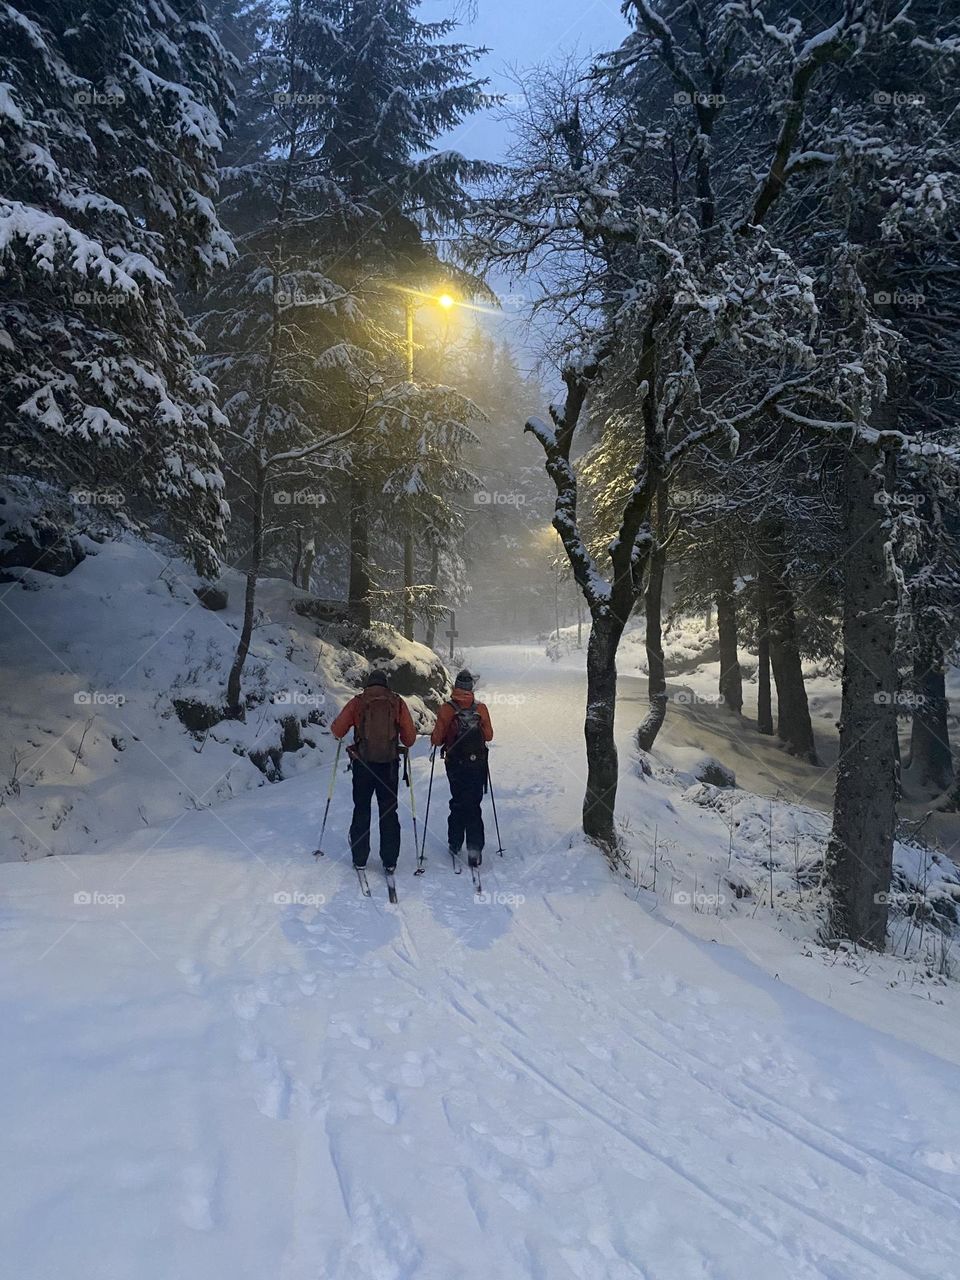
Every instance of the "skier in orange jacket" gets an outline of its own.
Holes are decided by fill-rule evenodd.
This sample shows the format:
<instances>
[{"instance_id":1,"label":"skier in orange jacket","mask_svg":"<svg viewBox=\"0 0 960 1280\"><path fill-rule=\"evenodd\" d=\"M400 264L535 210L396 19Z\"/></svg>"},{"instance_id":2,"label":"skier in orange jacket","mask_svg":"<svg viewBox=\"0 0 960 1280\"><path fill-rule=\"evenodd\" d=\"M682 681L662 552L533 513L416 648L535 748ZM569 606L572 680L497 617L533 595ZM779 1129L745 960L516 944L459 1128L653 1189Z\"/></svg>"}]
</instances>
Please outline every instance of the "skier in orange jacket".
<instances>
[{"instance_id":1,"label":"skier in orange jacket","mask_svg":"<svg viewBox=\"0 0 960 1280\"><path fill-rule=\"evenodd\" d=\"M493 738L493 730L488 708L474 697L474 678L468 670L461 670L456 677L451 699L441 706L431 737L431 744L442 749L451 795L448 822L448 846L452 856L458 856L466 840L468 863L472 868L481 865L485 837L481 805L487 785L487 745Z\"/></svg>"},{"instance_id":2,"label":"skier in orange jacket","mask_svg":"<svg viewBox=\"0 0 960 1280\"><path fill-rule=\"evenodd\" d=\"M417 735L409 709L403 699L389 689L387 677L383 671L373 671L367 678L363 692L350 700L331 724L331 733L339 740L354 728L354 742L347 748L351 759L354 807L349 836L353 863L356 868L365 868L369 855L372 796L377 796L379 819L380 855L385 871L392 873L397 865L400 845L400 825L398 815L399 760L401 747L408 749L414 745Z\"/></svg>"}]
</instances>

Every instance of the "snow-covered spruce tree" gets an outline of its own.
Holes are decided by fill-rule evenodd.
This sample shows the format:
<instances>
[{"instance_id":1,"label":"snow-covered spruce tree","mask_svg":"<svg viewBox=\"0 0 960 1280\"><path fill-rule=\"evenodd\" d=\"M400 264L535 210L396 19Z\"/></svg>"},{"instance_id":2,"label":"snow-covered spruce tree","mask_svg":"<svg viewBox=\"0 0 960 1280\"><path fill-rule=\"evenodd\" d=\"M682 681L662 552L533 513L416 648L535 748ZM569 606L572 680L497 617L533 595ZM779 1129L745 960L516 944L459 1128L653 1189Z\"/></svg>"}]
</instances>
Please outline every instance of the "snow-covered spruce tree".
<instances>
[{"instance_id":1,"label":"snow-covered spruce tree","mask_svg":"<svg viewBox=\"0 0 960 1280\"><path fill-rule=\"evenodd\" d=\"M230 110L226 55L194 0L149 7L123 0L5 6L0 18L0 361L3 462L5 469L50 476L65 484L116 495L128 520L143 521L159 511L202 573L216 572L226 515L219 455L210 431L222 422L213 387L197 370L197 346L174 291L180 282L199 283L230 260L232 249L215 213L217 159Z\"/></svg>"},{"instance_id":2,"label":"snow-covered spruce tree","mask_svg":"<svg viewBox=\"0 0 960 1280\"><path fill-rule=\"evenodd\" d=\"M208 296L198 326L208 345L207 368L220 385L231 427L223 435L237 518L234 553L246 568L244 617L226 692L227 713L242 717L241 679L255 623L257 585L269 539L283 530L285 512L322 501L330 467L345 462L344 443L383 403L381 380L362 342L361 276L337 277L330 265L370 225L367 213L330 180L322 153L329 129L330 72L343 52L325 5L293 0L264 23L254 67L245 67L238 133L245 149L226 159L224 212L234 230L240 256Z\"/></svg>"},{"instance_id":3,"label":"snow-covered spruce tree","mask_svg":"<svg viewBox=\"0 0 960 1280\"><path fill-rule=\"evenodd\" d=\"M477 440L469 424L482 418L480 411L457 390L434 383L403 383L391 389L392 402L366 424L364 445L368 452L364 472L381 497L370 506L368 527L374 535L382 559L396 546L403 566L403 577L396 590L370 591L379 616L388 619L402 618L404 636L413 639L414 619L435 616L436 583L430 584L425 566L414 557L420 544L430 556L432 538L439 564L442 549L439 538L455 538L462 529L462 519L454 506L457 496L476 486L474 479L461 463L465 448ZM415 529L419 537L415 540L409 533Z\"/></svg>"},{"instance_id":4,"label":"snow-covered spruce tree","mask_svg":"<svg viewBox=\"0 0 960 1280\"><path fill-rule=\"evenodd\" d=\"M320 150L327 173L348 202L363 206L369 216L363 236L343 258L349 267L374 273L385 287L380 302L377 361L383 363L383 347L392 347L394 359L382 370L388 381L410 379L405 342L408 308L417 305L419 292L435 293L440 284L451 283L466 293L476 290L477 282L440 259L435 238L448 234L469 207L467 187L488 173L490 166L467 159L454 150L436 151L436 139L491 101L471 69L482 51L448 39L455 28L454 21L420 22L416 0L332 0L317 7L338 33L339 55L329 72L327 130ZM371 520L379 504L383 478L375 454L381 443L378 433L360 433L352 443L350 599L355 616L368 623ZM412 599L417 505L409 502L404 515L404 597ZM412 632L412 614L406 609L404 631Z\"/></svg>"}]
</instances>

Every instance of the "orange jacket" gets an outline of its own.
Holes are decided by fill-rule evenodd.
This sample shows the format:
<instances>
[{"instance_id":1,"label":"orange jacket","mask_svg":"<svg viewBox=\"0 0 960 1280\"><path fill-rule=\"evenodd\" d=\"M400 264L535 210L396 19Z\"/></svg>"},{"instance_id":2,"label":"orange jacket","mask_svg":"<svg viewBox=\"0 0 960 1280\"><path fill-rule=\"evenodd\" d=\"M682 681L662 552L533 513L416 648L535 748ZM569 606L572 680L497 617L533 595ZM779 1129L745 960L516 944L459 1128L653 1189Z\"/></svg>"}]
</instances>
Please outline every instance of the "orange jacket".
<instances>
[{"instance_id":1,"label":"orange jacket","mask_svg":"<svg viewBox=\"0 0 960 1280\"><path fill-rule=\"evenodd\" d=\"M472 692L468 690L455 688L452 692L452 700L462 707L469 707L475 702L479 716L481 733L485 742L490 742L494 736L488 709L484 703L476 701ZM454 708L446 701L440 708L431 737L431 743L435 746L443 746L455 714Z\"/></svg>"},{"instance_id":2,"label":"orange jacket","mask_svg":"<svg viewBox=\"0 0 960 1280\"><path fill-rule=\"evenodd\" d=\"M362 695L355 695L345 706L330 725L331 732L336 739L341 739L352 729L357 730ZM417 732L409 710L404 700L399 695L395 695L397 702L397 727L400 743L408 749L416 742Z\"/></svg>"}]
</instances>

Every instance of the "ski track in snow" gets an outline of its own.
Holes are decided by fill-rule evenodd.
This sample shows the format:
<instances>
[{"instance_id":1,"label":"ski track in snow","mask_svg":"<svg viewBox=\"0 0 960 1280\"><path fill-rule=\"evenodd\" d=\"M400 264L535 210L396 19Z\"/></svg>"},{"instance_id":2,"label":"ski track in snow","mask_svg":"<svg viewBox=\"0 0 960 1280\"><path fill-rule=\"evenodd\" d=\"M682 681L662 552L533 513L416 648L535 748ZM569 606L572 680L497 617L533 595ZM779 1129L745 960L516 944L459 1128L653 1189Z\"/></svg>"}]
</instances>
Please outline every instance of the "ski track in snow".
<instances>
[{"instance_id":1,"label":"ski track in snow","mask_svg":"<svg viewBox=\"0 0 960 1280\"><path fill-rule=\"evenodd\" d=\"M298 857L319 824L323 790L310 775L181 821L166 837L140 832L111 852L0 869L7 902L0 975L5 1031L0 1052L6 1161L0 1198L7 1270L25 1280L421 1280L949 1280L960 1251L960 1072L948 1061L854 1022L632 900L593 851L569 847L581 796L573 765L580 732L569 703L570 673L532 674L522 653L523 689L536 703L539 740L522 742L520 712L497 712L496 788L507 856L485 855L484 886L494 900L480 903L443 854L444 780L440 777L426 876L416 878L409 830L398 880L400 906L390 907L375 854L370 862L371 900L362 899L347 857ZM74 905L80 882L126 895L119 908ZM507 649L482 654L504 691L522 668ZM340 782L329 829L342 832L348 819L347 786ZM289 899L293 890L326 898L306 906ZM428 765L419 758L414 773L423 791ZM544 767L556 782L538 791Z\"/></svg>"}]
</instances>

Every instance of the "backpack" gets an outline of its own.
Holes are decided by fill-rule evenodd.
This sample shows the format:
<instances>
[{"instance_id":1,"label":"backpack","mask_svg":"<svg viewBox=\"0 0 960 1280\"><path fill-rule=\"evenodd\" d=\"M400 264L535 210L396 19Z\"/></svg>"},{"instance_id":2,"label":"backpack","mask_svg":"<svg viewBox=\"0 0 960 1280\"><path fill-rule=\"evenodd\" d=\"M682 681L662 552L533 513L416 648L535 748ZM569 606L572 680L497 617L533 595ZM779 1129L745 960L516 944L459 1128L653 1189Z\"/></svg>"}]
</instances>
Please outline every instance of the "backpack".
<instances>
[{"instance_id":1,"label":"backpack","mask_svg":"<svg viewBox=\"0 0 960 1280\"><path fill-rule=\"evenodd\" d=\"M462 706L451 699L448 704L454 709L454 715L447 732L444 747L447 764L485 766L487 750L483 737L478 704L475 699L469 706Z\"/></svg>"},{"instance_id":2,"label":"backpack","mask_svg":"<svg viewBox=\"0 0 960 1280\"><path fill-rule=\"evenodd\" d=\"M398 731L399 709L399 700L396 694L380 686L374 686L365 690L360 696L360 705L357 720L355 744L358 758L366 763L387 763L396 761L399 757Z\"/></svg>"}]
</instances>

